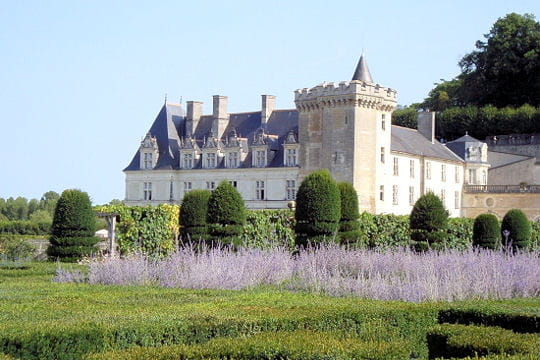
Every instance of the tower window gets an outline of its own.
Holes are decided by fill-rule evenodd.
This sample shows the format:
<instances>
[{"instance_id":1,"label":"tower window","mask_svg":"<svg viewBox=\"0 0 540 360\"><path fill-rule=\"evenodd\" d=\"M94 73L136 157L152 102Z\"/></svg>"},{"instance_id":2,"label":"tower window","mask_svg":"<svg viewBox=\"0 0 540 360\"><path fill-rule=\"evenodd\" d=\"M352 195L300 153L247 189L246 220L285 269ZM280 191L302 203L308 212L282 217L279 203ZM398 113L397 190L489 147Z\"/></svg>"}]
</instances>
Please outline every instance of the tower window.
<instances>
[{"instance_id":1,"label":"tower window","mask_svg":"<svg viewBox=\"0 0 540 360\"><path fill-rule=\"evenodd\" d=\"M381 148L380 152L381 150L380 157L381 163L385 163L385 149L386 148L382 147Z\"/></svg>"},{"instance_id":2,"label":"tower window","mask_svg":"<svg viewBox=\"0 0 540 360\"><path fill-rule=\"evenodd\" d=\"M381 201L384 201L384 185L380 185L380 194L379 194L380 196L379 197Z\"/></svg>"},{"instance_id":3,"label":"tower window","mask_svg":"<svg viewBox=\"0 0 540 360\"><path fill-rule=\"evenodd\" d=\"M385 122L386 124L385 114L382 114L381 126L382 130L385 130L386 129Z\"/></svg>"},{"instance_id":4,"label":"tower window","mask_svg":"<svg viewBox=\"0 0 540 360\"><path fill-rule=\"evenodd\" d=\"M150 182L144 182L143 185L143 199L147 201L152 200L152 183Z\"/></svg>"},{"instance_id":5,"label":"tower window","mask_svg":"<svg viewBox=\"0 0 540 360\"><path fill-rule=\"evenodd\" d=\"M264 200L265 198L265 182L261 180L257 181L256 182L256 199L259 200Z\"/></svg>"}]
</instances>

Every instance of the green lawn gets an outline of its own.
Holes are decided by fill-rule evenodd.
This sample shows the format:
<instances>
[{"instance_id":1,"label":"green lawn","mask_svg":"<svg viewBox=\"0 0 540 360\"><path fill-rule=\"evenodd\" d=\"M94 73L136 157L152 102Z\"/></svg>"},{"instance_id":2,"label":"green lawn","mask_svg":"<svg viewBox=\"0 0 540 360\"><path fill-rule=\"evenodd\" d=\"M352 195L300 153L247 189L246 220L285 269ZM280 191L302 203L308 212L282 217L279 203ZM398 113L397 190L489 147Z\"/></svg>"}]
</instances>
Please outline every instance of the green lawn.
<instances>
[{"instance_id":1,"label":"green lawn","mask_svg":"<svg viewBox=\"0 0 540 360\"><path fill-rule=\"evenodd\" d=\"M287 354L286 358L320 358L329 348L344 349L327 355L326 359L428 358L428 334L441 322L478 323L489 326L501 326L519 336L532 336L540 341L540 298L453 303L429 303L419 304L362 300L265 289L233 291L167 289L155 287L132 286L128 287L79 284L60 284L51 282L57 264L49 263L32 263L25 269L0 269L0 352L17 358L32 359L80 359L91 353L102 353L95 359L122 359L121 353L103 353L107 351L138 347L124 352L126 359L137 358L143 353L154 353L158 345L165 358L187 358L180 354L201 354L202 358L219 358L233 351L237 358L269 357ZM259 343L267 343L273 332L281 341L273 349L257 347ZM351 352L351 341L357 344L366 344L363 351ZM322 349L310 344L307 339L321 337ZM522 323L528 324L523 328L513 328ZM208 346L197 345L210 341ZM133 351L139 351L139 355L133 355Z\"/></svg>"}]
</instances>

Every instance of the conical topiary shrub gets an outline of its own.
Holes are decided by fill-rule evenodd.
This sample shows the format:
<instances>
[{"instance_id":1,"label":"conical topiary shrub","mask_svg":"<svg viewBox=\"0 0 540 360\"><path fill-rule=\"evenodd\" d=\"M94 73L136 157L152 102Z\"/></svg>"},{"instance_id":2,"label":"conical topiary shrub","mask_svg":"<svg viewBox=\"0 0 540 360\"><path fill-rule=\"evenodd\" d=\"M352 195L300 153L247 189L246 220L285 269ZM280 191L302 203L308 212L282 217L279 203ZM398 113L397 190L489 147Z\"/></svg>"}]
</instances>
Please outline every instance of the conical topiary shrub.
<instances>
[{"instance_id":1,"label":"conical topiary shrub","mask_svg":"<svg viewBox=\"0 0 540 360\"><path fill-rule=\"evenodd\" d=\"M95 217L88 194L79 190L65 190L60 197L56 205L51 231L50 245L47 251L49 258L64 261L77 261L83 257L97 252L96 244L100 240L94 236L95 230Z\"/></svg>"},{"instance_id":2,"label":"conical topiary shrub","mask_svg":"<svg viewBox=\"0 0 540 360\"><path fill-rule=\"evenodd\" d=\"M419 250L425 250L431 247L440 248L444 247L448 235L446 233L448 221L448 213L443 204L440 198L431 192L428 192L420 197L416 202L411 212L410 221L411 236L413 247Z\"/></svg>"},{"instance_id":3,"label":"conical topiary shrub","mask_svg":"<svg viewBox=\"0 0 540 360\"><path fill-rule=\"evenodd\" d=\"M478 246L484 248L491 249L495 249L499 248L501 244L500 231L500 227L499 222L496 216L492 214L487 213L476 216L473 226L473 246Z\"/></svg>"},{"instance_id":4,"label":"conical topiary shrub","mask_svg":"<svg viewBox=\"0 0 540 360\"><path fill-rule=\"evenodd\" d=\"M211 192L207 190L192 190L185 194L182 202L179 220L181 236L183 241L193 241L206 240L208 233L207 221L208 211L208 204Z\"/></svg>"},{"instance_id":5,"label":"conical topiary shrub","mask_svg":"<svg viewBox=\"0 0 540 360\"><path fill-rule=\"evenodd\" d=\"M358 195L352 184L345 182L337 183L340 192L341 212L341 217L339 223L339 229L338 236L341 244L360 245L358 243L361 236L359 218L360 216L358 204Z\"/></svg>"},{"instance_id":6,"label":"conical topiary shrub","mask_svg":"<svg viewBox=\"0 0 540 360\"><path fill-rule=\"evenodd\" d=\"M501 231L503 246L507 247L511 247L514 249L524 249L529 247L531 238L531 224L522 210L516 209L512 209L507 212L502 221L501 227ZM506 243L506 238L504 235L504 230L509 231L508 239L508 243Z\"/></svg>"},{"instance_id":7,"label":"conical topiary shrub","mask_svg":"<svg viewBox=\"0 0 540 360\"><path fill-rule=\"evenodd\" d=\"M239 192L227 181L222 181L209 197L208 206L207 221L209 225L209 240L215 243L219 243L225 245L232 244L237 246L241 244L241 236L243 232L243 227L246 221L245 204Z\"/></svg>"},{"instance_id":8,"label":"conical topiary shrub","mask_svg":"<svg viewBox=\"0 0 540 360\"><path fill-rule=\"evenodd\" d=\"M335 182L332 178L328 170L324 169L312 173L303 180L297 192L295 216L296 220L296 244L300 246L305 246L309 242L316 244L325 241L335 241L336 232L338 228L341 215L341 207L340 192Z\"/></svg>"}]
</instances>

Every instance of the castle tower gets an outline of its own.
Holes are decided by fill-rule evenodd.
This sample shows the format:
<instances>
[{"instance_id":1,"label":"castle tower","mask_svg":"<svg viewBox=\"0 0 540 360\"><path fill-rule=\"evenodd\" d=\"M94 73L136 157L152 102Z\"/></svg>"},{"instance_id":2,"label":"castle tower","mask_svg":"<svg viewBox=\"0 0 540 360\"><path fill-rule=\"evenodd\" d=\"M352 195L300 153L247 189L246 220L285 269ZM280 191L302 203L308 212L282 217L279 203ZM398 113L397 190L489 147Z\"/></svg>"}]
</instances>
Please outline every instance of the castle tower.
<instances>
[{"instance_id":1,"label":"castle tower","mask_svg":"<svg viewBox=\"0 0 540 360\"><path fill-rule=\"evenodd\" d=\"M299 155L300 173L300 180L311 172L326 167L331 173L336 181L346 181L352 183L358 193L360 210L374 212L384 211L384 199L392 196L390 185L385 183L391 168L391 113L395 109L397 101L396 91L374 83L364 57L361 56L351 82L340 82L337 86L332 83L324 83L309 89L295 90L295 103L299 114L298 125L298 135L301 146Z\"/></svg>"}]
</instances>

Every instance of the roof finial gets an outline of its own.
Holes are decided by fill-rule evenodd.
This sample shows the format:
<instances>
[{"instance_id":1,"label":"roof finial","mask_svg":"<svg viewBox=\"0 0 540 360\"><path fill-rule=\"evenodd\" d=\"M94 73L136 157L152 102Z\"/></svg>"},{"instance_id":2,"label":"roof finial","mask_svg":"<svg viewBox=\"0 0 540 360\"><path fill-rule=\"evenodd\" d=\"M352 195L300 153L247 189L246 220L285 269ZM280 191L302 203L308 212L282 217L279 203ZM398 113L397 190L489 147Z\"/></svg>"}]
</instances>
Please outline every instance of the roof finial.
<instances>
[{"instance_id":1,"label":"roof finial","mask_svg":"<svg viewBox=\"0 0 540 360\"><path fill-rule=\"evenodd\" d=\"M165 93L164 100L165 105L167 102L167 93Z\"/></svg>"},{"instance_id":2,"label":"roof finial","mask_svg":"<svg viewBox=\"0 0 540 360\"><path fill-rule=\"evenodd\" d=\"M465 133L466 137L468 135L468 131L466 131Z\"/></svg>"},{"instance_id":3,"label":"roof finial","mask_svg":"<svg viewBox=\"0 0 540 360\"><path fill-rule=\"evenodd\" d=\"M182 104L183 98L184 97L180 96L179 103Z\"/></svg>"}]
</instances>

